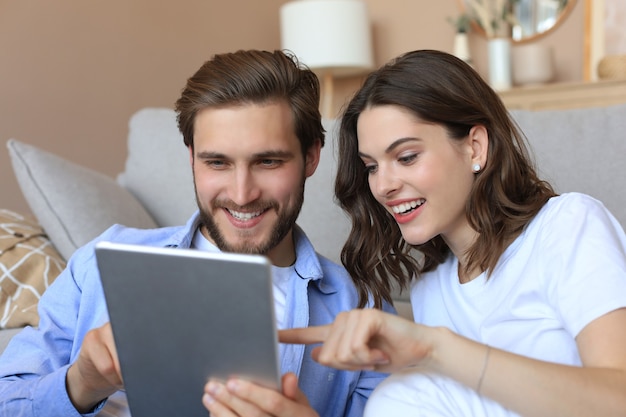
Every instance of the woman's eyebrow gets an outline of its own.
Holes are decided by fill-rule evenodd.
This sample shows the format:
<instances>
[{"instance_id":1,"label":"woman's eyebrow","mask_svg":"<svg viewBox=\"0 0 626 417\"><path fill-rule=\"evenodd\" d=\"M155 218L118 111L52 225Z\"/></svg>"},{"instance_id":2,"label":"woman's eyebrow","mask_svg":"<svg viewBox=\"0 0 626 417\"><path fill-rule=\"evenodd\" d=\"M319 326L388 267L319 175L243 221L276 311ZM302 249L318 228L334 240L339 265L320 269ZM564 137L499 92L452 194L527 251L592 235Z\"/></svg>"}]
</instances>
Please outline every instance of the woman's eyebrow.
<instances>
[{"instance_id":1,"label":"woman's eyebrow","mask_svg":"<svg viewBox=\"0 0 626 417\"><path fill-rule=\"evenodd\" d=\"M416 141L421 141L421 139L416 137L403 137L405 138L400 138L391 143L385 150L386 155L387 154L391 153L394 149L403 144L407 142ZM364 158L372 158L367 154L359 151L358 153L359 157Z\"/></svg>"}]
</instances>

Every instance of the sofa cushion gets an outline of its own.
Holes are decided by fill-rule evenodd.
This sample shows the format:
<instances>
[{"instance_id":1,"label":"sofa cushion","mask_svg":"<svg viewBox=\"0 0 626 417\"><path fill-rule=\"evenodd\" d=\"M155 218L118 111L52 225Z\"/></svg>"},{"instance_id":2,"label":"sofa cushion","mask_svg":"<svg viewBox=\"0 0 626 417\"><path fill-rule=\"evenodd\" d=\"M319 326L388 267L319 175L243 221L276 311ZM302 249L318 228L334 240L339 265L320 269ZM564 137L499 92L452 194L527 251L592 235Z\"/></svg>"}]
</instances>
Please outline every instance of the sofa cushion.
<instances>
[{"instance_id":1,"label":"sofa cushion","mask_svg":"<svg viewBox=\"0 0 626 417\"><path fill-rule=\"evenodd\" d=\"M150 228L156 226L154 221L142 206L128 191L121 187L110 177L66 160L56 155L11 138L7 144L9 154L18 183L31 210L55 247L66 260L75 250L95 237L112 225L118 223L137 228Z\"/></svg>"},{"instance_id":2,"label":"sofa cushion","mask_svg":"<svg viewBox=\"0 0 626 417\"><path fill-rule=\"evenodd\" d=\"M125 171L118 176L117 181L135 195L160 226L167 226L184 224L197 208L193 186L193 181L188 152L177 126L175 110L166 108L144 108L131 117L129 128L128 156L125 167ZM334 118L323 121L327 134L319 165L314 175L307 180L305 187L305 197L298 223L305 231L319 252L338 263L341 249L350 229L350 223L348 218L334 201L334 181L337 160L336 139L338 123Z\"/></svg>"},{"instance_id":3,"label":"sofa cushion","mask_svg":"<svg viewBox=\"0 0 626 417\"><path fill-rule=\"evenodd\" d=\"M129 124L128 153L124 171L117 178L118 184L130 191L149 213L159 226L174 226L184 224L197 208L195 197L189 152L178 129L174 110L165 108L144 108L132 115Z\"/></svg>"},{"instance_id":4,"label":"sofa cushion","mask_svg":"<svg viewBox=\"0 0 626 417\"><path fill-rule=\"evenodd\" d=\"M336 262L340 264L340 252L349 234L351 225L348 217L335 201L334 196L334 184L337 167L337 136L339 124L338 120L324 119L323 124L326 131L325 144L322 150L319 164L314 174L308 178L305 184L305 194L303 206L297 221L298 225L304 230L318 252Z\"/></svg>"},{"instance_id":5,"label":"sofa cushion","mask_svg":"<svg viewBox=\"0 0 626 417\"><path fill-rule=\"evenodd\" d=\"M559 193L574 191L586 193L600 200L626 228L626 193L623 188L626 177L626 104L605 107L548 111L512 110L511 114L527 136L535 158L540 176L551 183Z\"/></svg>"},{"instance_id":6,"label":"sofa cushion","mask_svg":"<svg viewBox=\"0 0 626 417\"><path fill-rule=\"evenodd\" d=\"M13 328L11 329L7 329L0 331L0 354L4 351L6 347L11 340L14 335L18 333L23 329L21 328Z\"/></svg>"},{"instance_id":7,"label":"sofa cushion","mask_svg":"<svg viewBox=\"0 0 626 417\"><path fill-rule=\"evenodd\" d=\"M0 329L21 327L26 325L37 326L39 321L37 310L38 301L43 293L56 278L65 266L65 261L52 245L50 241L35 220L11 211L0 209Z\"/></svg>"}]
</instances>

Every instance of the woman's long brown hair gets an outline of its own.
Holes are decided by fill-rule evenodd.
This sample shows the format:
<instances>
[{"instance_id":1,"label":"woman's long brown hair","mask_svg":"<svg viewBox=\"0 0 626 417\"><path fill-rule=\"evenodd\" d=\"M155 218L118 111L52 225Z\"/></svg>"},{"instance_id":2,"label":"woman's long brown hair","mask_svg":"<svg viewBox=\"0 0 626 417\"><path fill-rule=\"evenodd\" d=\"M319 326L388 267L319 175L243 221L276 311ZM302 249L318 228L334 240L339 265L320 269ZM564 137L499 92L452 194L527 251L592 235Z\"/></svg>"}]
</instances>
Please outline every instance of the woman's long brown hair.
<instances>
[{"instance_id":1,"label":"woman's long brown hair","mask_svg":"<svg viewBox=\"0 0 626 417\"><path fill-rule=\"evenodd\" d=\"M477 174L466 204L466 215L470 225L478 232L478 238L468 251L467 272L477 266L490 275L507 246L522 230L555 193L550 185L538 178L523 135L498 96L472 68L461 60L447 53L431 50L420 50L404 54L369 75L343 112L339 137L339 158L335 189L336 199L352 220L352 228L341 254L342 261L358 288L361 307L365 306L371 291L375 307L380 308L383 300L391 302L391 289L395 281L401 288L406 288L413 277L419 277L420 273L432 270L445 260L450 250L441 237L437 236L424 244L413 246L404 241L396 221L375 199L371 193L365 168L358 154L357 122L362 110L381 105L394 105L407 109L421 120L442 125L452 140L464 140L473 126L482 125L488 130L489 142L486 166ZM415 249L424 255L418 262L415 256Z\"/></svg>"}]
</instances>

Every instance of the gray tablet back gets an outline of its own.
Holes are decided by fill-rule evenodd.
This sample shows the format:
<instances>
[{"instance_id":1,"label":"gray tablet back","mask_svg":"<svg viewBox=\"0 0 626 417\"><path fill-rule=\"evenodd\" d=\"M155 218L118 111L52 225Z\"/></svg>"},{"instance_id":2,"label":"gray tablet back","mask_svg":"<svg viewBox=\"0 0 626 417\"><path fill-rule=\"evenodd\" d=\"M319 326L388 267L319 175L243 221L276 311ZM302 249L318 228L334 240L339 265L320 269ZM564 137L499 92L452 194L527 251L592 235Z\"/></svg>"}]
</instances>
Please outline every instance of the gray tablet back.
<instances>
[{"instance_id":1,"label":"gray tablet back","mask_svg":"<svg viewBox=\"0 0 626 417\"><path fill-rule=\"evenodd\" d=\"M208 413L201 402L204 385L210 377L225 379L231 376L239 376L276 389L280 387L277 334L275 322L270 263L264 256L205 252L187 249L161 248L103 242L96 244L96 256L132 417L206 417Z\"/></svg>"}]
</instances>

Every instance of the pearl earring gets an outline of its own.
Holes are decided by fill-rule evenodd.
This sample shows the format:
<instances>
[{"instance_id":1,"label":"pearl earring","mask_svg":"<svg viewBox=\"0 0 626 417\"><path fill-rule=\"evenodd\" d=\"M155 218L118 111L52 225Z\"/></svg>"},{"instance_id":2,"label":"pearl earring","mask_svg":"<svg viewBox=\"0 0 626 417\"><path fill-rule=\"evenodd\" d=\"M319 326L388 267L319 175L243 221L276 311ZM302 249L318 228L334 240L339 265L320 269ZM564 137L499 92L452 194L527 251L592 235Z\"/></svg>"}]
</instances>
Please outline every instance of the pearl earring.
<instances>
[{"instance_id":1,"label":"pearl earring","mask_svg":"<svg viewBox=\"0 0 626 417\"><path fill-rule=\"evenodd\" d=\"M475 174L476 173L480 172L481 168L481 165L477 163L472 166L472 169Z\"/></svg>"}]
</instances>

